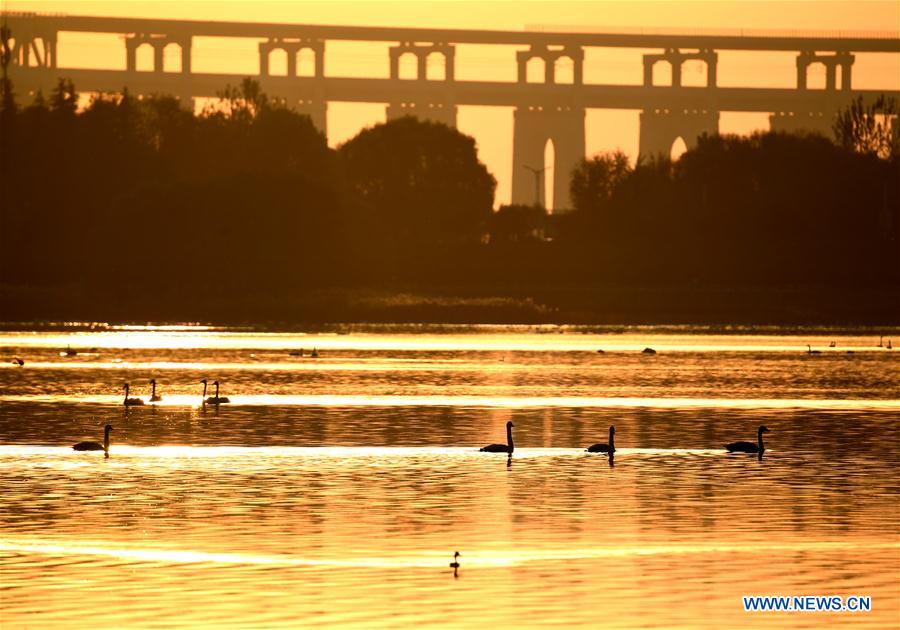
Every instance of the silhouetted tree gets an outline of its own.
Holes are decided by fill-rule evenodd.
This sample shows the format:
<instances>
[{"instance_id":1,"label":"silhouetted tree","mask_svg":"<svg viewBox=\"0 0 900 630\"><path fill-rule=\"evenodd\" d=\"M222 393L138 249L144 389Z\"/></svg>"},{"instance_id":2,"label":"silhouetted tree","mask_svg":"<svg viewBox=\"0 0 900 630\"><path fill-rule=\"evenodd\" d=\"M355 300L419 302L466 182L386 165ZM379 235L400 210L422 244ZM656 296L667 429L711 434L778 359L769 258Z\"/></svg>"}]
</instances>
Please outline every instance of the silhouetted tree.
<instances>
[{"instance_id":1,"label":"silhouetted tree","mask_svg":"<svg viewBox=\"0 0 900 630\"><path fill-rule=\"evenodd\" d=\"M594 212L601 211L611 198L614 190L629 174L632 170L627 156L621 151L596 156L581 161L571 175L570 188L570 195L575 209L588 212Z\"/></svg>"},{"instance_id":2,"label":"silhouetted tree","mask_svg":"<svg viewBox=\"0 0 900 630\"><path fill-rule=\"evenodd\" d=\"M442 124L406 117L366 129L338 149L350 191L358 198L362 212L369 213L390 235L415 242L423 239L427 242L480 239L486 228L486 223L491 214L496 181L477 157L474 139Z\"/></svg>"},{"instance_id":3,"label":"silhouetted tree","mask_svg":"<svg viewBox=\"0 0 900 630\"><path fill-rule=\"evenodd\" d=\"M548 213L543 207L536 205L524 205L515 204L502 206L490 217L490 242L518 241L537 240L543 237Z\"/></svg>"},{"instance_id":4,"label":"silhouetted tree","mask_svg":"<svg viewBox=\"0 0 900 630\"><path fill-rule=\"evenodd\" d=\"M900 158L900 109L895 99L888 98L883 94L867 106L862 96L857 97L851 104L838 113L833 128L834 134L838 144L846 149L862 153L870 153L883 158Z\"/></svg>"}]
</instances>

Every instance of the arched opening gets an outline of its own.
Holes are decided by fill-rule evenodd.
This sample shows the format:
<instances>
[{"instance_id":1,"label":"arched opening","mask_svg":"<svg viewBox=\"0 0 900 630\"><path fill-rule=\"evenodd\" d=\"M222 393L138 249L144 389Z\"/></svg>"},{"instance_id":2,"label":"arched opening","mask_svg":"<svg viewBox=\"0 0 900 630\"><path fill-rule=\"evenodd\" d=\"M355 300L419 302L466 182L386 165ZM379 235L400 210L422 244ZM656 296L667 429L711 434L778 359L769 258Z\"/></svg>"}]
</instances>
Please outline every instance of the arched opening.
<instances>
[{"instance_id":1,"label":"arched opening","mask_svg":"<svg viewBox=\"0 0 900 630\"><path fill-rule=\"evenodd\" d=\"M545 63L543 59L539 57L533 57L526 62L526 83L545 83Z\"/></svg>"},{"instance_id":2,"label":"arched opening","mask_svg":"<svg viewBox=\"0 0 900 630\"><path fill-rule=\"evenodd\" d=\"M672 67L670 63L666 61L658 61L653 65L652 80L652 85L657 86L671 86L672 82Z\"/></svg>"},{"instance_id":3,"label":"arched opening","mask_svg":"<svg viewBox=\"0 0 900 630\"><path fill-rule=\"evenodd\" d=\"M405 80L413 80L418 79L418 61L417 56L413 53L409 52L401 55L398 61L398 78Z\"/></svg>"},{"instance_id":4,"label":"arched opening","mask_svg":"<svg viewBox=\"0 0 900 630\"><path fill-rule=\"evenodd\" d=\"M297 75L303 77L314 77L316 70L316 54L314 50L310 48L303 48L296 53L296 61Z\"/></svg>"},{"instance_id":5,"label":"arched opening","mask_svg":"<svg viewBox=\"0 0 900 630\"><path fill-rule=\"evenodd\" d=\"M182 61L181 54L182 50L180 45L176 43L170 43L165 46L163 50L163 72L169 72L180 73L182 70Z\"/></svg>"},{"instance_id":6,"label":"arched opening","mask_svg":"<svg viewBox=\"0 0 900 630\"><path fill-rule=\"evenodd\" d=\"M143 72L150 72L154 71L154 49L152 45L148 43L144 43L137 47L135 51L135 70Z\"/></svg>"},{"instance_id":7,"label":"arched opening","mask_svg":"<svg viewBox=\"0 0 900 630\"><path fill-rule=\"evenodd\" d=\"M549 212L553 211L555 163L555 148L552 139L548 138L544 148L544 158L543 163L544 167L543 176L543 187L544 191L543 198L543 206Z\"/></svg>"},{"instance_id":8,"label":"arched opening","mask_svg":"<svg viewBox=\"0 0 900 630\"><path fill-rule=\"evenodd\" d=\"M682 76L681 81L683 86L692 87L704 87L707 85L708 69L708 65L705 61L697 59L686 60L682 65Z\"/></svg>"},{"instance_id":9,"label":"arched opening","mask_svg":"<svg viewBox=\"0 0 900 630\"><path fill-rule=\"evenodd\" d=\"M669 158L674 162L678 160L683 154L687 152L688 148L683 138L680 135L673 143L670 149Z\"/></svg>"},{"instance_id":10,"label":"arched opening","mask_svg":"<svg viewBox=\"0 0 900 630\"><path fill-rule=\"evenodd\" d=\"M574 60L567 56L562 56L557 58L554 65L554 79L556 84L574 84Z\"/></svg>"},{"instance_id":11,"label":"arched opening","mask_svg":"<svg viewBox=\"0 0 900 630\"><path fill-rule=\"evenodd\" d=\"M436 80L441 81L446 80L446 57L443 53L437 52L431 52L426 59L426 80Z\"/></svg>"},{"instance_id":12,"label":"arched opening","mask_svg":"<svg viewBox=\"0 0 900 630\"><path fill-rule=\"evenodd\" d=\"M286 51L280 48L270 51L269 56L269 74L273 76L287 76L288 55Z\"/></svg>"},{"instance_id":13,"label":"arched opening","mask_svg":"<svg viewBox=\"0 0 900 630\"><path fill-rule=\"evenodd\" d=\"M826 86L826 68L823 62L814 62L807 67L807 89L813 89L824 90Z\"/></svg>"}]
</instances>

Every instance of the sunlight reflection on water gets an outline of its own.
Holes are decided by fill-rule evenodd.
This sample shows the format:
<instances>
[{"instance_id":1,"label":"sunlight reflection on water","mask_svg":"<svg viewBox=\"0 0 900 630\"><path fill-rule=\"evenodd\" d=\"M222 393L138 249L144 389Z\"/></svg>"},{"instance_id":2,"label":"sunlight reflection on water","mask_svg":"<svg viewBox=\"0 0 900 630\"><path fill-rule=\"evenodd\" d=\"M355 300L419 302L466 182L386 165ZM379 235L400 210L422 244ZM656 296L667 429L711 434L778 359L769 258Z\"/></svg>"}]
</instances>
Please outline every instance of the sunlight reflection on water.
<instances>
[{"instance_id":1,"label":"sunlight reflection on water","mask_svg":"<svg viewBox=\"0 0 900 630\"><path fill-rule=\"evenodd\" d=\"M900 617L899 584L900 356L873 347L871 336L841 337L837 349L861 348L856 354L805 355L805 343L827 347L827 336L498 334L303 335L140 329L71 334L0 333L0 356L26 355L26 366L0 368L0 569L4 628L81 626L89 606L92 627L169 626L295 627L299 625L396 626L447 624L463 627L599 624L627 627L816 627L846 619L819 615L761 617L744 614L741 594L869 594L874 612L851 619L859 627L888 627ZM145 398L148 378L159 380L164 402L123 411L119 394L123 381ZM754 439L758 424L769 426L765 456L727 455L722 445L736 439ZM200 407L199 378L219 378L232 404ZM74 441L100 439L106 422L114 426L109 454L72 451ZM515 455L478 453L478 446L504 440L506 421L515 422ZM617 452L613 459L583 452L586 445L605 439L615 424ZM290 355L287 348L327 349L317 362ZM90 356L58 357L68 345L98 350ZM447 567L456 549L462 553L459 578ZM651 358L635 352L646 346L667 350ZM596 353L597 346L623 352Z\"/></svg>"}]
</instances>

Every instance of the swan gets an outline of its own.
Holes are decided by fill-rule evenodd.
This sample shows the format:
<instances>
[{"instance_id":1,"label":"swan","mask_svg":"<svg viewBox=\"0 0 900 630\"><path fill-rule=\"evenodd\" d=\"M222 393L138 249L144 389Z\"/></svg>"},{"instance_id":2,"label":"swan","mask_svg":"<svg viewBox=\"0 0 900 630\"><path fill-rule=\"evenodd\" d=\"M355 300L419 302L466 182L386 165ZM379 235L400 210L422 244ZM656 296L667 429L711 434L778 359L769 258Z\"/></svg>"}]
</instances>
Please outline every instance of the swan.
<instances>
[{"instance_id":1,"label":"swan","mask_svg":"<svg viewBox=\"0 0 900 630\"><path fill-rule=\"evenodd\" d=\"M158 402L163 400L162 396L156 394L156 380L151 378L150 383L152 387L152 391L150 399L150 402Z\"/></svg>"},{"instance_id":2,"label":"swan","mask_svg":"<svg viewBox=\"0 0 900 630\"><path fill-rule=\"evenodd\" d=\"M207 389L207 379L202 379L201 382L204 387L202 396L204 401L204 403L217 405L226 403L230 403L230 399L226 397L219 397L219 383L217 380L212 383L216 387L215 396L206 397Z\"/></svg>"},{"instance_id":3,"label":"swan","mask_svg":"<svg viewBox=\"0 0 900 630\"><path fill-rule=\"evenodd\" d=\"M657 351L649 347L645 347L642 351L642 354L653 355L657 354Z\"/></svg>"},{"instance_id":4,"label":"swan","mask_svg":"<svg viewBox=\"0 0 900 630\"><path fill-rule=\"evenodd\" d=\"M883 336L880 336L879 343L877 347L883 347Z\"/></svg>"},{"instance_id":5,"label":"swan","mask_svg":"<svg viewBox=\"0 0 900 630\"><path fill-rule=\"evenodd\" d=\"M890 338L887 344L886 348L890 350L893 346L892 345L892 341Z\"/></svg>"},{"instance_id":6,"label":"swan","mask_svg":"<svg viewBox=\"0 0 900 630\"><path fill-rule=\"evenodd\" d=\"M24 360L18 357L14 357L12 361L12 364L14 364L20 367L24 366Z\"/></svg>"},{"instance_id":7,"label":"swan","mask_svg":"<svg viewBox=\"0 0 900 630\"><path fill-rule=\"evenodd\" d=\"M606 453L611 454L615 453L614 437L615 433L615 426L609 426L609 443L597 443L590 446L586 449L587 452L596 453Z\"/></svg>"},{"instance_id":8,"label":"swan","mask_svg":"<svg viewBox=\"0 0 900 630\"><path fill-rule=\"evenodd\" d=\"M760 425L758 429L758 443L755 444L751 442L743 441L734 442L726 445L725 448L730 452L755 453L761 453L765 450L763 442L763 433L769 432L769 429L763 425Z\"/></svg>"},{"instance_id":9,"label":"swan","mask_svg":"<svg viewBox=\"0 0 900 630\"><path fill-rule=\"evenodd\" d=\"M313 349L310 356L312 358L317 358L319 357L319 353L317 349L315 348L313 348Z\"/></svg>"},{"instance_id":10,"label":"swan","mask_svg":"<svg viewBox=\"0 0 900 630\"><path fill-rule=\"evenodd\" d=\"M506 423L507 433L507 444L490 444L480 449L480 452L501 453L499 452L506 453L511 456L513 452L514 448L512 433L513 424L511 420Z\"/></svg>"},{"instance_id":11,"label":"swan","mask_svg":"<svg viewBox=\"0 0 900 630\"><path fill-rule=\"evenodd\" d=\"M74 444L72 448L77 451L92 451L103 450L108 457L109 445L109 436L110 432L113 428L111 425L107 424L104 430L104 440L102 444L98 442L90 441L85 441Z\"/></svg>"},{"instance_id":12,"label":"swan","mask_svg":"<svg viewBox=\"0 0 900 630\"><path fill-rule=\"evenodd\" d=\"M123 402L123 406L140 406L144 405L144 401L139 398L129 398L129 393L130 387L128 383L125 383L124 386L125 396Z\"/></svg>"},{"instance_id":13,"label":"swan","mask_svg":"<svg viewBox=\"0 0 900 630\"><path fill-rule=\"evenodd\" d=\"M809 344L807 344L808 350L808 354L821 354L821 351L817 350L813 350Z\"/></svg>"},{"instance_id":14,"label":"swan","mask_svg":"<svg viewBox=\"0 0 900 630\"><path fill-rule=\"evenodd\" d=\"M461 566L457 559L461 555L457 550L454 554L454 560L448 565L452 568L457 569Z\"/></svg>"},{"instance_id":15,"label":"swan","mask_svg":"<svg viewBox=\"0 0 900 630\"><path fill-rule=\"evenodd\" d=\"M61 355L69 357L77 355L77 351L73 349L71 349L70 345L67 345L67 347L65 351L60 353Z\"/></svg>"}]
</instances>

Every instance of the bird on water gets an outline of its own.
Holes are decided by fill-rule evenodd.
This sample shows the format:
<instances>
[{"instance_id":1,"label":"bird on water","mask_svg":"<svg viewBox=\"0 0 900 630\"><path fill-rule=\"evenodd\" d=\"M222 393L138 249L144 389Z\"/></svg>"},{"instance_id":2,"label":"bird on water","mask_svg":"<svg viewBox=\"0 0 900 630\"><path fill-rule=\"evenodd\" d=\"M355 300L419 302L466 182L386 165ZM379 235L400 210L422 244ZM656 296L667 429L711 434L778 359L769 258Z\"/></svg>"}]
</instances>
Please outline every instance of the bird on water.
<instances>
[{"instance_id":1,"label":"bird on water","mask_svg":"<svg viewBox=\"0 0 900 630\"><path fill-rule=\"evenodd\" d=\"M111 425L107 424L104 430L104 440L102 444L94 441L85 441L74 444L72 448L77 451L94 451L103 450L108 457L109 445L109 436L110 432L113 428Z\"/></svg>"},{"instance_id":2,"label":"bird on water","mask_svg":"<svg viewBox=\"0 0 900 630\"><path fill-rule=\"evenodd\" d=\"M219 394L219 383L217 380L213 382L215 389L215 396L206 397L207 389L207 379L202 379L201 382L203 385L203 393L202 395L204 403L216 405L230 403L230 399L227 397L221 397Z\"/></svg>"},{"instance_id":3,"label":"bird on water","mask_svg":"<svg viewBox=\"0 0 900 630\"><path fill-rule=\"evenodd\" d=\"M808 354L821 354L821 351L817 350L813 350L811 347L811 345L807 344L808 350Z\"/></svg>"},{"instance_id":4,"label":"bird on water","mask_svg":"<svg viewBox=\"0 0 900 630\"><path fill-rule=\"evenodd\" d=\"M513 452L514 448L512 433L513 424L511 420L506 423L507 435L507 444L491 444L481 448L479 452L502 453L506 453L511 456Z\"/></svg>"},{"instance_id":5,"label":"bird on water","mask_svg":"<svg viewBox=\"0 0 900 630\"><path fill-rule=\"evenodd\" d=\"M163 400L163 397L161 395L157 395L156 390L156 382L155 378L150 380L150 383L152 387L151 397L150 398L150 402L158 402Z\"/></svg>"},{"instance_id":6,"label":"bird on water","mask_svg":"<svg viewBox=\"0 0 900 630\"><path fill-rule=\"evenodd\" d=\"M125 396L123 401L123 405L127 407L130 406L140 406L144 405L144 401L142 399L134 397L129 397L129 393L130 387L128 383L125 383L124 386Z\"/></svg>"},{"instance_id":7,"label":"bird on water","mask_svg":"<svg viewBox=\"0 0 900 630\"><path fill-rule=\"evenodd\" d=\"M462 555L457 551L454 554L454 560L448 565L452 568L457 569L461 566L457 559Z\"/></svg>"},{"instance_id":8,"label":"bird on water","mask_svg":"<svg viewBox=\"0 0 900 630\"><path fill-rule=\"evenodd\" d=\"M726 445L725 448L730 452L753 453L761 453L765 450L763 440L763 433L769 432L769 429L763 425L760 425L758 429L758 439L757 443L742 441L734 442Z\"/></svg>"},{"instance_id":9,"label":"bird on water","mask_svg":"<svg viewBox=\"0 0 900 630\"><path fill-rule=\"evenodd\" d=\"M596 453L605 453L610 454L615 453L614 437L615 433L615 426L609 426L609 443L596 443L590 446L586 450L587 452Z\"/></svg>"},{"instance_id":10,"label":"bird on water","mask_svg":"<svg viewBox=\"0 0 900 630\"><path fill-rule=\"evenodd\" d=\"M657 354L657 351L652 348L649 347L645 347L641 352L643 353L641 354L653 355Z\"/></svg>"},{"instance_id":11,"label":"bird on water","mask_svg":"<svg viewBox=\"0 0 900 630\"><path fill-rule=\"evenodd\" d=\"M18 365L20 367L24 366L24 360L18 357L14 357L12 361L12 364Z\"/></svg>"}]
</instances>

